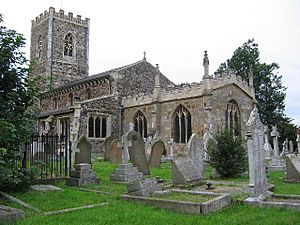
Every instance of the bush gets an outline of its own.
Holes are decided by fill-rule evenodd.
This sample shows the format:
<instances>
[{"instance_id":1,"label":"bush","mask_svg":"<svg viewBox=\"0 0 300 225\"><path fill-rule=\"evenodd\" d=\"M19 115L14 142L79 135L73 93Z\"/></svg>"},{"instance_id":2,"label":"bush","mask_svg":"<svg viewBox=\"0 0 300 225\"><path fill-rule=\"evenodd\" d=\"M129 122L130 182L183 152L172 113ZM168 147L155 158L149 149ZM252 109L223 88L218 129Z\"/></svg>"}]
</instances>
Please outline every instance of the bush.
<instances>
[{"instance_id":1,"label":"bush","mask_svg":"<svg viewBox=\"0 0 300 225\"><path fill-rule=\"evenodd\" d=\"M208 146L208 153L210 157L210 165L223 177L232 177L237 176L246 171L247 167L247 154L246 150L243 146L242 141L240 137L235 137L229 132L226 130L217 134L215 137L215 141L209 141Z\"/></svg>"}]
</instances>

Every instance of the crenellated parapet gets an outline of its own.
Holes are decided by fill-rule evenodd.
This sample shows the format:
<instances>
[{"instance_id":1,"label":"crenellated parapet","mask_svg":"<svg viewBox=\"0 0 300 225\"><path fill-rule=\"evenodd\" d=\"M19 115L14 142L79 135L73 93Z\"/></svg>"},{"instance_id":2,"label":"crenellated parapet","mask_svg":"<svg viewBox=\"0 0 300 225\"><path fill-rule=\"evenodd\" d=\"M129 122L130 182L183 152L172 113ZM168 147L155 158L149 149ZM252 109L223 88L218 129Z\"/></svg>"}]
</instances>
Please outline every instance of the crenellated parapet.
<instances>
[{"instance_id":1,"label":"crenellated parapet","mask_svg":"<svg viewBox=\"0 0 300 225\"><path fill-rule=\"evenodd\" d=\"M42 13L37 17L36 16L35 20L32 20L32 28L33 28L38 25L45 20L49 19L51 16L51 18L55 18L67 21L89 27L89 23L90 19L89 18L81 19L83 18L79 15L78 14L75 18L73 15L73 13L69 12L67 13L69 14L65 14L64 10L59 10L59 12L56 12L55 9L56 8L50 7L48 12L47 10Z\"/></svg>"},{"instance_id":2,"label":"crenellated parapet","mask_svg":"<svg viewBox=\"0 0 300 225\"><path fill-rule=\"evenodd\" d=\"M236 75L232 70L230 72L221 76L210 77L209 82L209 86L210 90L208 90L207 80L199 83L195 82L191 83L185 83L177 85L170 86L164 89L161 88L159 94L159 102L165 102L205 96L205 95L213 93L213 89L214 90L221 88L228 85L235 85L238 87L248 95L254 99L254 91L253 87L249 86L248 82L244 81L241 77ZM151 104L156 100L155 94L147 94L139 93L141 94L127 96L123 98L122 103L124 108L132 107L140 105L144 105Z\"/></svg>"}]
</instances>

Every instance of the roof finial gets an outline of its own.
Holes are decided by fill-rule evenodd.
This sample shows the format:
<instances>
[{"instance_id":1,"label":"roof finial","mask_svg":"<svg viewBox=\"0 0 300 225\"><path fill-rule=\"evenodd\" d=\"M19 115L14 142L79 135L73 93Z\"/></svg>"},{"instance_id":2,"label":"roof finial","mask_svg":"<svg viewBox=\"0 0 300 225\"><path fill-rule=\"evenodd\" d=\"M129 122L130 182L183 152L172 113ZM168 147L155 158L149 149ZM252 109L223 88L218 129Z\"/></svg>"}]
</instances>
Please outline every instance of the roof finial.
<instances>
[{"instance_id":1,"label":"roof finial","mask_svg":"<svg viewBox=\"0 0 300 225\"><path fill-rule=\"evenodd\" d=\"M156 68L158 72L159 70L159 64L156 64Z\"/></svg>"},{"instance_id":2,"label":"roof finial","mask_svg":"<svg viewBox=\"0 0 300 225\"><path fill-rule=\"evenodd\" d=\"M145 52L144 50L143 55L144 53L143 60L146 61L146 51Z\"/></svg>"},{"instance_id":3,"label":"roof finial","mask_svg":"<svg viewBox=\"0 0 300 225\"><path fill-rule=\"evenodd\" d=\"M209 76L209 61L207 51L204 51L204 57L203 61L204 71L204 77L205 77Z\"/></svg>"}]
</instances>

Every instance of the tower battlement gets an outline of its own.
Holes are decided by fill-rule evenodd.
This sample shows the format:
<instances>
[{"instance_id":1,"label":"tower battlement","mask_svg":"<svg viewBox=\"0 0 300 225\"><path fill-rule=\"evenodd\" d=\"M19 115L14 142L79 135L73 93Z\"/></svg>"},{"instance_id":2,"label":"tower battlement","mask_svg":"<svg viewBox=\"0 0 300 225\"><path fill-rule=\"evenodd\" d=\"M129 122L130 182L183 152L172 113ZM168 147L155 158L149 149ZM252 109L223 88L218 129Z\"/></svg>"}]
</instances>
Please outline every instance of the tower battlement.
<instances>
[{"instance_id":1,"label":"tower battlement","mask_svg":"<svg viewBox=\"0 0 300 225\"><path fill-rule=\"evenodd\" d=\"M50 7L48 11L46 10L38 16L33 20L31 21L32 27L32 28L38 25L46 19L51 18L49 17L60 19L85 26L89 27L89 23L90 19L88 18L82 19L81 15L76 15L78 16L74 17L73 14L74 13L68 12L68 14L65 14L64 10L59 10L59 12L56 12L54 7Z\"/></svg>"}]
</instances>

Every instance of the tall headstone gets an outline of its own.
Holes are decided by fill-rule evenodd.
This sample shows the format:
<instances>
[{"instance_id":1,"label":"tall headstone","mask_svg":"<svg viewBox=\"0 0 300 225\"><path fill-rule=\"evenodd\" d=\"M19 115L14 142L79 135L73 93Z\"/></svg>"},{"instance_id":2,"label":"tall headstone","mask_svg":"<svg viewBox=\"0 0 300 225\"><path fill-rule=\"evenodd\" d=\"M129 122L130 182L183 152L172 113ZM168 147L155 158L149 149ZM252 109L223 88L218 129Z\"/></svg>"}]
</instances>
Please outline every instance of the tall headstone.
<instances>
[{"instance_id":1,"label":"tall headstone","mask_svg":"<svg viewBox=\"0 0 300 225\"><path fill-rule=\"evenodd\" d=\"M209 141L211 140L213 136L212 135L212 124L210 124L209 127L206 128L203 136L203 140L204 152L204 156L207 161L209 161L208 148Z\"/></svg>"},{"instance_id":2,"label":"tall headstone","mask_svg":"<svg viewBox=\"0 0 300 225\"><path fill-rule=\"evenodd\" d=\"M152 145L151 151L150 158L149 164L148 162L149 167L156 168L160 167L161 159L162 156L165 151L165 146L163 141L159 140Z\"/></svg>"},{"instance_id":3,"label":"tall headstone","mask_svg":"<svg viewBox=\"0 0 300 225\"><path fill-rule=\"evenodd\" d=\"M75 163L74 167L75 168L70 171L70 177L71 178L67 179L66 184L72 186L80 186L84 184L88 184L92 183L97 184L99 183L99 179L94 172L91 167L91 153L92 145L84 135L82 135L79 140L78 145L77 143L77 148L80 151L75 153Z\"/></svg>"},{"instance_id":4,"label":"tall headstone","mask_svg":"<svg viewBox=\"0 0 300 225\"><path fill-rule=\"evenodd\" d=\"M187 144L187 147L188 155L192 160L194 163L198 164L198 168L199 166L201 176L203 176L204 170L204 152L203 141L201 141L197 135L198 134L192 134Z\"/></svg>"},{"instance_id":5,"label":"tall headstone","mask_svg":"<svg viewBox=\"0 0 300 225\"><path fill-rule=\"evenodd\" d=\"M130 159L134 167L137 167L139 171L143 173L145 175L149 175L150 173L148 165L146 159L145 149L145 145L143 140L138 132L134 131L131 131L127 133L127 137L128 141L132 144L129 146L128 145Z\"/></svg>"},{"instance_id":6,"label":"tall headstone","mask_svg":"<svg viewBox=\"0 0 300 225\"><path fill-rule=\"evenodd\" d=\"M294 147L293 142L291 139L289 142L289 153L291 153L291 155L294 151Z\"/></svg>"},{"instance_id":7,"label":"tall headstone","mask_svg":"<svg viewBox=\"0 0 300 225\"><path fill-rule=\"evenodd\" d=\"M250 190L250 197L253 198L265 193L268 191L268 182L267 182L265 166L264 161L265 160L264 153L264 147L263 149L264 141L263 142L264 134L264 126L261 122L259 116L258 111L256 107L254 107L246 124L247 131L246 135L247 139L248 157L249 167L249 176L250 180L249 184Z\"/></svg>"},{"instance_id":8,"label":"tall headstone","mask_svg":"<svg viewBox=\"0 0 300 225\"><path fill-rule=\"evenodd\" d=\"M269 140L268 131L269 131L267 126L264 126L264 144L265 158L267 159L271 159L272 155L272 148L270 142L269 144Z\"/></svg>"},{"instance_id":9,"label":"tall headstone","mask_svg":"<svg viewBox=\"0 0 300 225\"><path fill-rule=\"evenodd\" d=\"M91 164L91 152L92 146L90 142L88 140L85 135L82 135L79 140L77 144L77 149L79 149L79 152L76 152L75 155L75 164L85 163L90 164Z\"/></svg>"},{"instance_id":10,"label":"tall headstone","mask_svg":"<svg viewBox=\"0 0 300 225\"><path fill-rule=\"evenodd\" d=\"M119 164L122 162L122 156L121 143L120 139L114 139L111 144L112 147L110 157L110 163Z\"/></svg>"},{"instance_id":11,"label":"tall headstone","mask_svg":"<svg viewBox=\"0 0 300 225\"><path fill-rule=\"evenodd\" d=\"M110 161L112 147L111 143L112 145L112 141L115 139L111 136L110 136L106 138L104 142L104 147L105 151L104 158L105 161Z\"/></svg>"},{"instance_id":12,"label":"tall headstone","mask_svg":"<svg viewBox=\"0 0 300 225\"><path fill-rule=\"evenodd\" d=\"M143 179L143 173L138 171L138 168L133 166L133 164L128 162L129 160L129 153L128 155L129 148L132 144L132 142L128 140L128 132L127 134L122 136L121 142L122 156L121 165L120 163L118 167L110 177L110 180L117 182L124 183L130 183L138 181L142 179Z\"/></svg>"},{"instance_id":13,"label":"tall headstone","mask_svg":"<svg viewBox=\"0 0 300 225\"><path fill-rule=\"evenodd\" d=\"M300 128L298 128L297 131L297 140L296 138L297 146L297 150L299 150L295 152L300 153Z\"/></svg>"},{"instance_id":14,"label":"tall headstone","mask_svg":"<svg viewBox=\"0 0 300 225\"><path fill-rule=\"evenodd\" d=\"M273 144L274 154L270 163L270 165L271 169L276 170L284 170L285 166L285 162L280 157L279 149L279 145L278 141L279 133L276 126L273 126L270 134L273 139Z\"/></svg>"}]
</instances>

